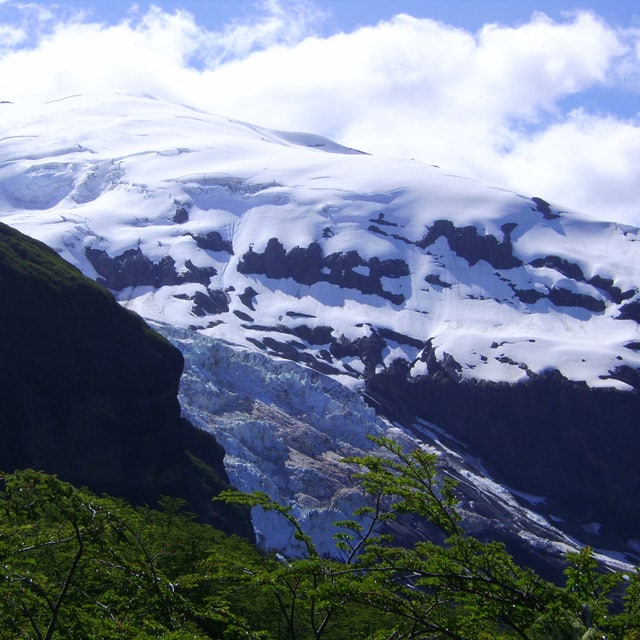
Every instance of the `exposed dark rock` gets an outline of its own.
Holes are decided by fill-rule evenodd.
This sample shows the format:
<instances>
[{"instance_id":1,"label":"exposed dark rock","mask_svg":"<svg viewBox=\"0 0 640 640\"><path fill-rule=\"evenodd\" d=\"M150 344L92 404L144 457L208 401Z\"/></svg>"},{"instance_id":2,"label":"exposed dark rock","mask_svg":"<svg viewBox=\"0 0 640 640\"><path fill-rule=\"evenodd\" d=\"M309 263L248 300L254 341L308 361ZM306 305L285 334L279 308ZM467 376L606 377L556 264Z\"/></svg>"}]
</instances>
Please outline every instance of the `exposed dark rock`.
<instances>
[{"instance_id":1,"label":"exposed dark rock","mask_svg":"<svg viewBox=\"0 0 640 640\"><path fill-rule=\"evenodd\" d=\"M229 311L229 304L230 300L228 294L221 290L207 290L206 294L200 291L196 292L193 299L194 303L192 310L195 316L202 317L208 315L217 315Z\"/></svg>"},{"instance_id":2,"label":"exposed dark rock","mask_svg":"<svg viewBox=\"0 0 640 640\"><path fill-rule=\"evenodd\" d=\"M454 366L435 365L427 348L428 376L410 379L408 363L399 362L368 379L366 386L366 395L379 412L410 427L416 417L437 424L466 445L471 454L479 457L495 478L518 490L549 497L548 507L551 513L572 523L601 522L604 539L620 545L628 537L637 537L640 507L637 497L640 490L640 439L637 428L637 417L640 413L640 396L637 391L623 392L610 389L590 389L584 384L568 381L555 370L539 376L530 375L528 382L514 385L460 379ZM621 367L611 374L634 385L638 385L638 373Z\"/></svg>"},{"instance_id":3,"label":"exposed dark rock","mask_svg":"<svg viewBox=\"0 0 640 640\"><path fill-rule=\"evenodd\" d=\"M609 372L608 378L621 381L629 385L636 390L640 390L640 371L627 365L621 365Z\"/></svg>"},{"instance_id":4,"label":"exposed dark rock","mask_svg":"<svg viewBox=\"0 0 640 640\"><path fill-rule=\"evenodd\" d=\"M370 277L375 279L383 277L394 278L399 278L410 275L410 272L407 263L400 259L389 259L381 260L376 257L372 257L367 264L369 266L371 273Z\"/></svg>"},{"instance_id":5,"label":"exposed dark rock","mask_svg":"<svg viewBox=\"0 0 640 640\"><path fill-rule=\"evenodd\" d=\"M427 274L424 279L428 284L445 288L449 288L453 286L453 285L447 282L442 280L439 275L435 274Z\"/></svg>"},{"instance_id":6,"label":"exposed dark rock","mask_svg":"<svg viewBox=\"0 0 640 640\"><path fill-rule=\"evenodd\" d=\"M262 350L268 350L286 359L304 363L323 373L334 374L339 372L338 368L325 364L348 357L356 357L364 364L364 376L372 376L378 365L382 364L382 352L386 345L386 339L420 348L424 347L424 343L405 335L388 329L372 330L369 335L351 340L342 335L335 337L332 328L328 326L311 327L305 324L294 327L283 325L269 326L253 324L243 325L243 329L272 334L259 340L254 338L246 338ZM329 345L328 349L322 350L317 356L326 362L321 362L313 355L307 352L307 345ZM306 344L292 340L281 341L274 338L273 334L278 334L294 336L306 342ZM361 374L352 367L344 368L359 377Z\"/></svg>"},{"instance_id":7,"label":"exposed dark rock","mask_svg":"<svg viewBox=\"0 0 640 640\"><path fill-rule=\"evenodd\" d=\"M233 247L231 241L223 239L220 233L216 231L212 231L202 235L198 235L190 234L193 238L199 248L215 252L224 252L233 255Z\"/></svg>"},{"instance_id":8,"label":"exposed dark rock","mask_svg":"<svg viewBox=\"0 0 640 640\"><path fill-rule=\"evenodd\" d=\"M191 262L188 258L185 262L185 266L187 270L186 273L178 273L178 284L185 282L197 283L207 285L210 281L212 276L216 275L217 272L215 268L211 267L198 267Z\"/></svg>"},{"instance_id":9,"label":"exposed dark rock","mask_svg":"<svg viewBox=\"0 0 640 640\"><path fill-rule=\"evenodd\" d=\"M381 337L387 340L395 341L395 342L421 349L425 346L425 342L387 328L379 328L377 331Z\"/></svg>"},{"instance_id":10,"label":"exposed dark rock","mask_svg":"<svg viewBox=\"0 0 640 640\"><path fill-rule=\"evenodd\" d=\"M501 225L501 229L504 235L504 240L510 243L511 241L511 233L517 228L518 224L513 222L511 223L505 223Z\"/></svg>"},{"instance_id":11,"label":"exposed dark rock","mask_svg":"<svg viewBox=\"0 0 640 640\"><path fill-rule=\"evenodd\" d=\"M293 335L293 330L289 327L285 325L280 324L272 326L262 325L257 325L255 324L250 327L246 327L246 328L257 331L268 333L280 333L289 335Z\"/></svg>"},{"instance_id":12,"label":"exposed dark rock","mask_svg":"<svg viewBox=\"0 0 640 640\"><path fill-rule=\"evenodd\" d=\"M311 368L325 375L335 375L341 372L338 369L328 363L332 361L324 357L321 352L319 356L322 360L315 358L310 354L302 354L301 360Z\"/></svg>"},{"instance_id":13,"label":"exposed dark rock","mask_svg":"<svg viewBox=\"0 0 640 640\"><path fill-rule=\"evenodd\" d=\"M539 291L531 289L520 290L514 289L514 294L519 300L525 304L534 304L540 299L545 297L545 294Z\"/></svg>"},{"instance_id":14,"label":"exposed dark rock","mask_svg":"<svg viewBox=\"0 0 640 640\"><path fill-rule=\"evenodd\" d=\"M203 317L209 315L217 315L229 311L229 304L230 300L228 295L225 291L219 290L207 290L206 293L199 291L192 296L186 293L174 294L173 298L184 300L192 300L194 303L191 310L194 315L198 317Z\"/></svg>"},{"instance_id":15,"label":"exposed dark rock","mask_svg":"<svg viewBox=\"0 0 640 640\"><path fill-rule=\"evenodd\" d=\"M544 267L552 269L571 279L578 281L585 281L585 278L581 268L577 264L572 263L565 259L554 255L549 255L545 257L536 259L530 262L530 265L536 268L542 268Z\"/></svg>"},{"instance_id":16,"label":"exposed dark rock","mask_svg":"<svg viewBox=\"0 0 640 640\"><path fill-rule=\"evenodd\" d=\"M607 278L603 278L599 275L595 275L591 279L587 280L589 284L605 292L614 303L619 304L625 300L634 296L636 292L635 290L628 290L624 292L618 287L613 285L613 280Z\"/></svg>"},{"instance_id":17,"label":"exposed dark rock","mask_svg":"<svg viewBox=\"0 0 640 640\"><path fill-rule=\"evenodd\" d=\"M262 349L268 349L287 359L308 364L313 368L324 373L335 373L339 370L333 366L329 368L318 362L316 357L305 352L308 346L328 345L328 349L321 350L316 356L327 362L350 357L356 357L364 364L364 376L372 376L377 366L382 364L382 353L389 340L418 349L425 347L424 342L387 328L372 329L370 334L351 341L343 335L335 337L333 328L328 326L319 326L311 327L305 324L292 327L284 325L268 326L253 324L244 326L245 329L260 332L295 336L307 344L291 341L281 342L270 336L259 341L251 337L250 341ZM444 366L460 367L453 359L447 359ZM355 374L361 375L351 366L350 371ZM240 317L240 312L233 312Z\"/></svg>"},{"instance_id":18,"label":"exposed dark rock","mask_svg":"<svg viewBox=\"0 0 640 640\"><path fill-rule=\"evenodd\" d=\"M420 359L426 363L429 374L434 380L446 379L449 380L457 380L461 379L461 375L462 366L448 353L444 352L441 361L436 357L435 350L432 345L432 341L428 340L425 345L420 357Z\"/></svg>"},{"instance_id":19,"label":"exposed dark rock","mask_svg":"<svg viewBox=\"0 0 640 640\"><path fill-rule=\"evenodd\" d=\"M364 267L366 264L357 251L351 250L346 252L334 253L327 256L324 266L329 269L330 273L327 278L331 282L338 285L342 284L346 288L359 288L355 285L358 275L363 279L367 277L353 271L356 267Z\"/></svg>"},{"instance_id":20,"label":"exposed dark rock","mask_svg":"<svg viewBox=\"0 0 640 640\"><path fill-rule=\"evenodd\" d=\"M177 395L183 361L181 353L149 328L139 317L121 308L108 291L88 279L44 245L0 224L0 420L1 435L0 470L30 467L57 474L67 481L139 503L153 503L162 495L181 496L189 501L191 510L224 529L252 535L249 521L244 512L213 504L210 498L226 485L222 449L209 434L198 430L181 418Z\"/></svg>"},{"instance_id":21,"label":"exposed dark rock","mask_svg":"<svg viewBox=\"0 0 640 640\"><path fill-rule=\"evenodd\" d=\"M233 312L236 317L237 317L245 322L254 322L253 318L247 314L239 310L234 310Z\"/></svg>"},{"instance_id":22,"label":"exposed dark rock","mask_svg":"<svg viewBox=\"0 0 640 640\"><path fill-rule=\"evenodd\" d=\"M306 325L300 325L292 329L294 335L304 340L309 344L314 345L322 345L331 343L334 340L332 335L333 329L328 326L322 326L310 327Z\"/></svg>"},{"instance_id":23,"label":"exposed dark rock","mask_svg":"<svg viewBox=\"0 0 640 640\"><path fill-rule=\"evenodd\" d=\"M266 348L289 360L300 362L300 355L299 348L288 342L279 341L269 336L263 338L262 342ZM301 345L303 349L305 345Z\"/></svg>"},{"instance_id":24,"label":"exposed dark rock","mask_svg":"<svg viewBox=\"0 0 640 640\"><path fill-rule=\"evenodd\" d=\"M391 222L385 219L385 214L383 213L379 213L378 217L375 219L370 219L370 222L386 226L398 227L398 224L394 222Z\"/></svg>"},{"instance_id":25,"label":"exposed dark rock","mask_svg":"<svg viewBox=\"0 0 640 640\"><path fill-rule=\"evenodd\" d=\"M180 273L176 271L175 262L171 256L165 256L157 263L152 262L140 249L130 249L118 256L112 258L106 251L88 247L85 252L89 261L99 275L98 282L113 291L119 291L127 287L144 286L150 286L157 288L167 285L173 285L185 283L197 283L207 285L216 271L213 267L196 267L189 259L185 263L186 271Z\"/></svg>"},{"instance_id":26,"label":"exposed dark rock","mask_svg":"<svg viewBox=\"0 0 640 640\"><path fill-rule=\"evenodd\" d=\"M604 301L585 294L577 293L560 287L551 289L548 295L549 300L554 304L558 306L581 308L591 312L601 312L605 310L606 306Z\"/></svg>"},{"instance_id":27,"label":"exposed dark rock","mask_svg":"<svg viewBox=\"0 0 640 640\"><path fill-rule=\"evenodd\" d=\"M271 238L268 242L264 252L260 253L255 252L251 245L248 252L242 256L237 268L239 273L250 274L263 274L270 278L279 279L285 277L285 263L286 253L283 246L277 238Z\"/></svg>"},{"instance_id":28,"label":"exposed dark rock","mask_svg":"<svg viewBox=\"0 0 640 640\"><path fill-rule=\"evenodd\" d=\"M307 247L296 247L287 252L277 238L270 238L263 253L256 253L252 248L242 256L237 268L241 274L262 274L272 279L291 278L298 283L309 285L321 282L328 282L349 289L355 289L367 294L377 295L399 305L405 300L403 295L390 292L384 289L381 282L381 277L398 278L409 275L408 265L404 261L397 259L380 260L376 256L366 261L355 251L351 251L323 256L321 247L317 242L313 242ZM368 274L361 273L357 268L368 269Z\"/></svg>"},{"instance_id":29,"label":"exposed dark rock","mask_svg":"<svg viewBox=\"0 0 640 640\"><path fill-rule=\"evenodd\" d=\"M381 229L377 226L372 224L368 226L367 230L372 233L386 237L391 237L404 243L410 245L416 245L419 244L399 234L389 233Z\"/></svg>"},{"instance_id":30,"label":"exposed dark rock","mask_svg":"<svg viewBox=\"0 0 640 640\"><path fill-rule=\"evenodd\" d=\"M257 295L258 295L256 291L251 287L246 287L243 293L238 296L241 302L252 311L255 311L254 300Z\"/></svg>"},{"instance_id":31,"label":"exposed dark rock","mask_svg":"<svg viewBox=\"0 0 640 640\"><path fill-rule=\"evenodd\" d=\"M450 220L436 220L427 233L417 244L422 250L436 242L439 238L444 236L447 240L452 251L468 261L470 265L474 265L480 260L484 260L497 269L505 269L514 268L522 264L521 260L513 254L510 236L510 227L508 233L503 230L504 236L502 243L493 235L479 235L475 226L455 227Z\"/></svg>"},{"instance_id":32,"label":"exposed dark rock","mask_svg":"<svg viewBox=\"0 0 640 640\"><path fill-rule=\"evenodd\" d=\"M530 262L530 265L536 268L546 267L554 270L569 278L579 282L586 282L602 291L615 303L619 304L624 300L633 296L636 292L632 290L624 292L613 284L613 280L596 275L591 278L587 281L580 266L565 259L554 255L549 255L542 258L537 258ZM581 306L579 305L568 305L571 306Z\"/></svg>"},{"instance_id":33,"label":"exposed dark rock","mask_svg":"<svg viewBox=\"0 0 640 640\"><path fill-rule=\"evenodd\" d=\"M247 341L251 343L255 346L259 348L260 350L265 351L266 349L265 345L259 340L255 338L250 337L246 337Z\"/></svg>"},{"instance_id":34,"label":"exposed dark rock","mask_svg":"<svg viewBox=\"0 0 640 640\"><path fill-rule=\"evenodd\" d=\"M176 211L173 217L173 221L177 224L183 224L189 220L189 212L187 208L183 206L179 206Z\"/></svg>"},{"instance_id":35,"label":"exposed dark rock","mask_svg":"<svg viewBox=\"0 0 640 640\"><path fill-rule=\"evenodd\" d=\"M620 313L617 319L622 320L632 320L640 324L640 301L634 301L628 303L624 305L620 308Z\"/></svg>"},{"instance_id":36,"label":"exposed dark rock","mask_svg":"<svg viewBox=\"0 0 640 640\"><path fill-rule=\"evenodd\" d=\"M268 351L276 355L295 362L300 362L321 373L328 375L339 373L339 370L332 366L327 362L316 359L312 354L305 351L305 345L294 341L284 342L276 340L269 335L261 340L250 338L246 339L265 352Z\"/></svg>"},{"instance_id":37,"label":"exposed dark rock","mask_svg":"<svg viewBox=\"0 0 640 640\"><path fill-rule=\"evenodd\" d=\"M551 209L550 204L541 198L537 197L532 197L531 199L536 206L534 210L542 213L544 218L548 220L558 219L561 216L558 214L554 214Z\"/></svg>"},{"instance_id":38,"label":"exposed dark rock","mask_svg":"<svg viewBox=\"0 0 640 640\"><path fill-rule=\"evenodd\" d=\"M329 227L324 227L322 237L325 239L333 237L335 234L331 228Z\"/></svg>"},{"instance_id":39,"label":"exposed dark rock","mask_svg":"<svg viewBox=\"0 0 640 640\"><path fill-rule=\"evenodd\" d=\"M377 365L382 364L382 351L386 344L384 340L377 331L373 330L368 336L363 336L353 341L349 340L342 336L337 340L333 340L329 350L332 356L338 359L342 359L346 357L357 357L364 363L364 375L368 377L374 374Z\"/></svg>"},{"instance_id":40,"label":"exposed dark rock","mask_svg":"<svg viewBox=\"0 0 640 640\"><path fill-rule=\"evenodd\" d=\"M321 270L324 266L324 262L321 247L317 242L312 242L307 248L295 247L286 255L286 266L287 272L292 278L298 282L309 285L320 281L322 278Z\"/></svg>"},{"instance_id":41,"label":"exposed dark rock","mask_svg":"<svg viewBox=\"0 0 640 640\"><path fill-rule=\"evenodd\" d=\"M198 331L204 328L210 329L224 323L222 320L209 320L206 325L201 323L197 324L188 325L188 329L192 331Z\"/></svg>"}]
</instances>

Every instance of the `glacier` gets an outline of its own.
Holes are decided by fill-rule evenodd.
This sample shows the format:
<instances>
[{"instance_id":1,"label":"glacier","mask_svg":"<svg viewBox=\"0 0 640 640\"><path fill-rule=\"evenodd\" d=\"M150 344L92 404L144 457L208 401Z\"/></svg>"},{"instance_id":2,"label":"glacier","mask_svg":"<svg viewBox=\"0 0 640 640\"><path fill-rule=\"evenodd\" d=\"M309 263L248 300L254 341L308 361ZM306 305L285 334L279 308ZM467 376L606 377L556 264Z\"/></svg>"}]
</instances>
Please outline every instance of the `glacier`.
<instances>
[{"instance_id":1,"label":"glacier","mask_svg":"<svg viewBox=\"0 0 640 640\"><path fill-rule=\"evenodd\" d=\"M0 104L0 220L53 247L60 255L111 290L121 304L144 317L179 347L186 358L180 399L186 418L214 434L225 448L228 473L239 489L261 489L291 507L330 552L332 522L347 516L361 497L340 458L371 448L367 435L390 434L409 445L435 447L445 468L469 488L465 511L469 524L483 511L481 528L493 526L515 539L551 540L561 548L583 535L595 545L611 543L630 554L640 539L634 502L640 483L633 461L640 452L640 436L635 426L640 385L640 230L626 225L594 221L534 195L521 194L419 162L373 156L308 133L276 131L147 96L118 92L70 96L44 104ZM269 516L254 513L255 530L264 547L286 551L291 537ZM489 408L511 407L518 397L534 435L508 420L490 435ZM488 404L461 416L468 429L431 419L432 401L440 394L439 414L478 397ZM598 409L589 428L571 422L572 405L586 398ZM536 424L536 406L548 400L547 388L557 391L546 430ZM509 454L512 473L495 482L481 465L490 457L492 470ZM547 450L564 475L548 484ZM621 530L599 538L624 512L631 513ZM545 436L532 460L527 447L537 432ZM566 494L548 502L546 492L567 484ZM597 500L581 489L596 476ZM527 401L527 390L536 386L540 395Z\"/></svg>"},{"instance_id":2,"label":"glacier","mask_svg":"<svg viewBox=\"0 0 640 640\"><path fill-rule=\"evenodd\" d=\"M330 377L293 362L276 358L191 331L151 322L151 326L177 346L185 356L185 369L181 380L179 397L184 416L194 425L212 433L225 450L225 467L232 485L244 492L262 491L280 504L288 506L306 533L310 535L318 552L328 557L339 553L333 536L340 530L334 523L354 519L354 511L367 502L365 496L352 476L358 469L343 462L341 458L374 452L384 454L368 436L389 437L408 450L420 447L438 455L440 471L459 482L460 510L466 529L480 536L494 532L499 517L503 536L512 546L518 542L560 560L564 553L578 549L580 544L534 510L535 498L519 499L516 493L490 479L482 466L465 456L432 425L422 423L416 426L420 437L377 415L360 394ZM304 553L304 547L293 539L293 530L281 515L255 508L251 512L257 541L264 549L288 556ZM609 566L631 566L611 554L599 553ZM413 535L404 531L408 541Z\"/></svg>"}]
</instances>

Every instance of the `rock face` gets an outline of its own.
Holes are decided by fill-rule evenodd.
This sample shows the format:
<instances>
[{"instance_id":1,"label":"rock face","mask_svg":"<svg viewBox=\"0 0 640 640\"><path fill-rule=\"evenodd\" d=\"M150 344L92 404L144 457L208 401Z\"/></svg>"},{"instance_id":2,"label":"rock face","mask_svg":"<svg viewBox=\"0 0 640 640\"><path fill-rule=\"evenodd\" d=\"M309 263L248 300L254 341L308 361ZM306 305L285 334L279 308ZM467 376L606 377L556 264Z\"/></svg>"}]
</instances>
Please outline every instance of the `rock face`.
<instances>
[{"instance_id":1,"label":"rock face","mask_svg":"<svg viewBox=\"0 0 640 640\"><path fill-rule=\"evenodd\" d=\"M361 394L383 415L419 435L425 422L468 461L476 460L523 494L537 494L533 504L583 541L587 533L593 546L618 550L640 548L640 514L637 506L640 394L640 228L598 221L560 209L537 196L521 195L419 163L358 154L318 137L268 130L139 95L75 96L36 107L5 105L0 130L0 217L10 225L44 241L84 273L108 287L121 305L163 326L198 334L194 337L225 341L269 361L288 360ZM265 447L238 449L263 471L253 488L267 488L274 466L292 481L304 477L305 456L284 454L305 420L300 409L295 430L272 424L261 406L248 401L247 419L261 425ZM182 396L194 424L213 431L221 416L206 409L210 371L196 368L195 393ZM145 363L128 386L131 398L166 398L144 381L149 370L166 371L174 356L165 353L157 365L139 355L120 356L132 368L139 356ZM47 332L61 343L44 377L51 387L57 362L67 359L79 319L74 315ZM45 331L55 297L35 292L19 330ZM174 411L175 382L156 418L161 436L166 415ZM314 496L290 489L283 478L281 496L300 506ZM81 376L66 386L82 389L88 406L96 391ZM100 387L108 391L118 385L119 372L108 368ZM93 340L91 357L78 360L104 369ZM85 318L100 330L110 312ZM132 442L130 461L137 462L144 448ZM137 408L140 424L153 409ZM20 410L33 413L40 405L33 401ZM146 445L157 460L162 445ZM189 337L180 339L180 349L188 353ZM112 399L100 411L116 412ZM336 456L344 443L330 444ZM356 439L357 424L345 436Z\"/></svg>"},{"instance_id":2,"label":"rock face","mask_svg":"<svg viewBox=\"0 0 640 640\"><path fill-rule=\"evenodd\" d=\"M249 534L247 518L229 509L214 511L210 498L228 483L222 462L223 452L214 439L181 418L177 395L183 360L181 353L153 331L137 316L119 306L109 293L83 276L44 245L0 223L0 425L1 429L0 470L31 467L54 473L71 482L89 486L92 490L124 497L136 503L151 503L162 495L182 496L189 501L191 509L227 530Z\"/></svg>"},{"instance_id":3,"label":"rock face","mask_svg":"<svg viewBox=\"0 0 640 640\"><path fill-rule=\"evenodd\" d=\"M563 517L565 527L575 535L584 537L585 528L595 522L601 525L599 532L610 544L624 547L626 540L637 536L640 519L640 472L637 462L640 455L637 420L640 410L639 394L606 389L592 389L570 382L556 372L550 372L517 385L462 380L443 370L414 379L407 376L407 367L397 366L369 379L366 386L366 395L381 412L410 427L418 417L437 424L479 456L494 478L507 483L512 489L546 497L545 513Z\"/></svg>"},{"instance_id":4,"label":"rock face","mask_svg":"<svg viewBox=\"0 0 640 640\"><path fill-rule=\"evenodd\" d=\"M295 282L308 285L325 282L347 289L353 289L366 294L377 295L398 305L404 302L404 296L383 289L381 278L399 278L410 275L408 266L404 261L397 259L380 260L377 256L365 261L355 250L323 256L322 250L318 242L313 242L307 247L295 247L287 252L277 238L270 238L263 253L257 253L250 249L242 258L237 267L239 274L261 274L273 279L292 278ZM357 267L366 270L366 275L356 271Z\"/></svg>"}]
</instances>

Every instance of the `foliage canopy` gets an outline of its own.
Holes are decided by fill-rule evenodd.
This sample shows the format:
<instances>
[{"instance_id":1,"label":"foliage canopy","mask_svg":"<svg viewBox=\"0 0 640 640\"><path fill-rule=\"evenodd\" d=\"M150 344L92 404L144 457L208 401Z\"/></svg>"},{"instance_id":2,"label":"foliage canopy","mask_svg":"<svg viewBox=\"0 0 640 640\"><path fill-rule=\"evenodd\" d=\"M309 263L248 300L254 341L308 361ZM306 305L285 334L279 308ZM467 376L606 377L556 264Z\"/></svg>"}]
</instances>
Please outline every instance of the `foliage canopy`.
<instances>
[{"instance_id":1,"label":"foliage canopy","mask_svg":"<svg viewBox=\"0 0 640 640\"><path fill-rule=\"evenodd\" d=\"M522 638L531 640L602 638L640 640L640 573L626 575L602 571L588 547L567 557L566 581L562 587L545 581L529 569L518 566L500 543L483 543L466 534L457 515L454 483L438 474L435 457L422 450L406 452L389 439L377 439L381 453L345 460L357 468L356 477L370 500L347 520L337 524L335 558L323 558L290 510L262 493L225 492L218 499L278 512L304 546L304 557L286 559L263 554L243 539L222 534L210 526L198 523L179 500L163 499L158 509L132 507L109 496L98 497L47 475L25 470L5 476L0 493L0 639L112 639L288 638L410 638L457 639ZM403 513L422 518L441 530L440 541L422 540L410 548L400 546L383 530Z\"/></svg>"}]
</instances>

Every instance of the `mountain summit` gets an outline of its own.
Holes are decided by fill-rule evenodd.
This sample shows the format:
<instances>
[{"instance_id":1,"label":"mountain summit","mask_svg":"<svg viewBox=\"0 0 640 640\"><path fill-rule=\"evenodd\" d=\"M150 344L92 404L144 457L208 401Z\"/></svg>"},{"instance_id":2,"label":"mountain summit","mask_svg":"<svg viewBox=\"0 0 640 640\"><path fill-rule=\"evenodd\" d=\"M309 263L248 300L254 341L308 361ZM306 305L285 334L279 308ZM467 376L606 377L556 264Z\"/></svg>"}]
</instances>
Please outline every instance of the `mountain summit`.
<instances>
[{"instance_id":1,"label":"mountain summit","mask_svg":"<svg viewBox=\"0 0 640 640\"><path fill-rule=\"evenodd\" d=\"M185 352L188 379L209 375L190 368L189 345L217 344L276 363L288 361L367 400L380 415L420 439L437 432L465 458L478 457L495 478L528 496L531 504L574 532L594 537L595 542L633 550L640 538L638 396L640 385L640 249L638 228L589 220L533 196L519 194L413 161L378 158L310 134L274 131L146 97L127 94L77 95L39 106L0 104L0 219L54 248L60 255L112 291L122 305L165 328ZM221 414L231 409L189 405L185 386L182 408L196 424L214 430ZM280 435L284 468L296 467L290 451L300 451ZM298 504L319 499L306 489L284 497ZM304 403L299 403L296 420L304 417Z\"/></svg>"}]
</instances>

